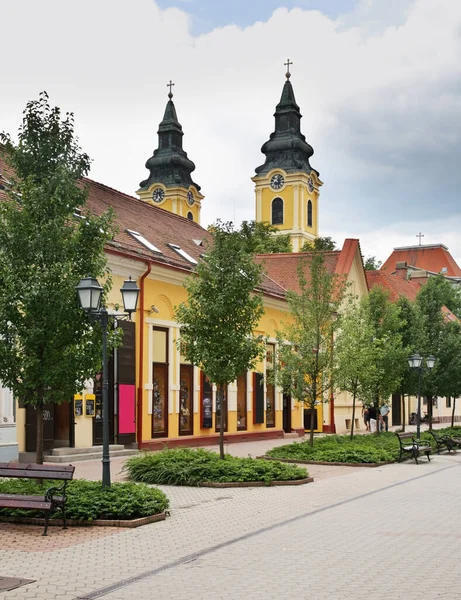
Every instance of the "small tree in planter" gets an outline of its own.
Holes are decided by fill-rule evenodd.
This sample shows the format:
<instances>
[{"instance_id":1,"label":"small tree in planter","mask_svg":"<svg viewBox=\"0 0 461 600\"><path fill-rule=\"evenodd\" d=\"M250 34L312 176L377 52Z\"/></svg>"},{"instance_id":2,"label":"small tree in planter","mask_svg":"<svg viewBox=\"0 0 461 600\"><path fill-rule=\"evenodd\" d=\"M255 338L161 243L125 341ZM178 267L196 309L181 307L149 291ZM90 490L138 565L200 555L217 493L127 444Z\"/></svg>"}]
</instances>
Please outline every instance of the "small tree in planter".
<instances>
[{"instance_id":1,"label":"small tree in planter","mask_svg":"<svg viewBox=\"0 0 461 600\"><path fill-rule=\"evenodd\" d=\"M278 346L273 377L275 383L279 385L296 400L309 410L310 418L310 445L313 446L314 426L314 409L327 395L332 383L331 379L333 371L333 355L332 348L334 332L337 326L336 316L344 296L346 281L329 271L325 263L325 252L320 250L312 252L308 257L300 258L298 273L299 293L291 291L286 293L292 321L284 324L277 334Z\"/></svg>"},{"instance_id":2,"label":"small tree in planter","mask_svg":"<svg viewBox=\"0 0 461 600\"><path fill-rule=\"evenodd\" d=\"M224 459L224 416L227 412L227 401L224 392L226 386L237 379L239 375L253 368L264 353L265 345L262 336L253 333L263 313L262 299L255 290L262 279L262 268L254 262L252 253L248 251L244 235L239 231L234 231L231 223L218 222L211 229L212 241L203 258L185 284L188 294L188 300L175 309L175 317L181 328L181 338L178 342L186 359L200 368L212 384L217 384L217 401L221 409L220 428L220 456Z\"/></svg>"},{"instance_id":3,"label":"small tree in planter","mask_svg":"<svg viewBox=\"0 0 461 600\"><path fill-rule=\"evenodd\" d=\"M369 381L373 374L375 365L369 352L369 342L374 335L370 325L366 320L362 307L358 304L351 304L340 319L338 332L335 340L334 351L335 368L334 373L334 384L337 389L351 393L353 401L350 439L353 440L356 405L356 400L366 397L363 390L369 386Z\"/></svg>"}]
</instances>

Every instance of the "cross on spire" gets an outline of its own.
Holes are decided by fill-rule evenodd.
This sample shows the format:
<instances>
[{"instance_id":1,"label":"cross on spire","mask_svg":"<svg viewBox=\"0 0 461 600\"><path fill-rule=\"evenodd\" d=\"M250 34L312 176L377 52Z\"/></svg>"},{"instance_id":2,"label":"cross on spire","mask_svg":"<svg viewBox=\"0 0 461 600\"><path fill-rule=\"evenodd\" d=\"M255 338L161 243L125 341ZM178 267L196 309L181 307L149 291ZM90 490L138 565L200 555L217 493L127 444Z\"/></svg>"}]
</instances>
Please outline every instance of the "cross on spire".
<instances>
[{"instance_id":1,"label":"cross on spire","mask_svg":"<svg viewBox=\"0 0 461 600\"><path fill-rule=\"evenodd\" d=\"M419 238L419 243L420 247L422 245L421 242L421 238L424 237L424 233L423 235L421 232L415 236L418 238Z\"/></svg>"},{"instance_id":2,"label":"cross on spire","mask_svg":"<svg viewBox=\"0 0 461 600\"><path fill-rule=\"evenodd\" d=\"M290 59L287 59L287 62L283 65L287 67L286 77L288 80L291 76L290 69L290 65L293 65L293 62L290 61Z\"/></svg>"},{"instance_id":3,"label":"cross on spire","mask_svg":"<svg viewBox=\"0 0 461 600\"><path fill-rule=\"evenodd\" d=\"M171 79L170 78L170 82L166 86L170 88L168 95L169 98L171 99L173 97L172 88L175 84L173 83Z\"/></svg>"}]
</instances>

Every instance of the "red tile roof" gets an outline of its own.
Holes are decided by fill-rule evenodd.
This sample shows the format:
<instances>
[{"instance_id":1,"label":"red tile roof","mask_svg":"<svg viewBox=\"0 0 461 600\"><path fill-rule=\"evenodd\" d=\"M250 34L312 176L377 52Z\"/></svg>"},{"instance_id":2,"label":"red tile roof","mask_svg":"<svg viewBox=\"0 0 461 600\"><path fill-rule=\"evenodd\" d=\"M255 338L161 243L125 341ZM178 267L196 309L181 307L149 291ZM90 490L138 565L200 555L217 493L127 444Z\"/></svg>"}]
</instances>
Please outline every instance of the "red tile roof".
<instances>
[{"instance_id":1,"label":"red tile roof","mask_svg":"<svg viewBox=\"0 0 461 600\"><path fill-rule=\"evenodd\" d=\"M91 213L99 215L112 208L115 214L115 223L117 231L113 239L107 246L107 251L121 253L134 259L148 261L180 270L191 271L195 266L167 244L175 244L198 262L205 251L205 245L196 244L202 241L206 242L211 240L211 234L198 224L186 218L176 215L156 206L149 204L86 177L83 181L87 185L88 193L86 207ZM284 298L285 290L265 275L258 289L268 294ZM153 252L127 232L127 229L137 232L158 249L162 254ZM0 155L0 174L4 174L6 178L10 171Z\"/></svg>"},{"instance_id":2,"label":"red tile roof","mask_svg":"<svg viewBox=\"0 0 461 600\"><path fill-rule=\"evenodd\" d=\"M303 260L305 265L304 273L308 283L309 280L309 268L312 252L299 253L261 254L257 256L257 260L262 264L267 275L284 289L299 292L300 290L297 269L301 260ZM356 252L359 247L359 242L355 239L346 239L343 246L342 250L325 252L325 262L328 272L340 275L348 275L352 266L353 260Z\"/></svg>"},{"instance_id":3,"label":"red tile roof","mask_svg":"<svg viewBox=\"0 0 461 600\"><path fill-rule=\"evenodd\" d=\"M366 271L367 284L370 290L374 287L378 285L389 292L392 303L402 296L413 302L422 286L425 284L426 280L416 279L407 280L395 274L387 273L381 270L376 271Z\"/></svg>"},{"instance_id":4,"label":"red tile roof","mask_svg":"<svg viewBox=\"0 0 461 600\"><path fill-rule=\"evenodd\" d=\"M461 269L457 264L449 252L447 247L442 244L426 245L396 248L382 266L381 270L391 272L395 270L397 262L406 262L407 265L430 271L434 273L442 273L448 276L461 277Z\"/></svg>"},{"instance_id":5,"label":"red tile roof","mask_svg":"<svg viewBox=\"0 0 461 600\"><path fill-rule=\"evenodd\" d=\"M304 273L308 282L309 280L309 268L312 252L306 252L303 253L258 254L256 258L259 263L263 265L264 270L271 280L275 282L286 291L300 291L297 271L300 261L303 260L305 265ZM325 261L328 272L335 273L340 251L325 252Z\"/></svg>"}]
</instances>

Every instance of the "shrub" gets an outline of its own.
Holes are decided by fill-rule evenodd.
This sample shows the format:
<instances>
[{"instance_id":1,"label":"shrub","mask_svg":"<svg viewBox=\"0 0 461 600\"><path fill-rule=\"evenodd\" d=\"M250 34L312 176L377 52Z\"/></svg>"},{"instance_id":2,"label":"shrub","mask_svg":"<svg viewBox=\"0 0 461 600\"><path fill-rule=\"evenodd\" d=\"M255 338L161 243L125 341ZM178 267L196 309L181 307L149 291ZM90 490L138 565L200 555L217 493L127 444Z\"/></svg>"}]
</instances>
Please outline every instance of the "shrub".
<instances>
[{"instance_id":1,"label":"shrub","mask_svg":"<svg viewBox=\"0 0 461 600\"><path fill-rule=\"evenodd\" d=\"M202 449L176 448L178 449L167 449L157 452L145 452L138 456L131 457L124 466L132 480L151 484L184 485L192 486L207 482L265 482L303 479L308 476L306 469L278 462L267 462L251 458L239 458L227 455L222 460L217 453Z\"/></svg>"},{"instance_id":2,"label":"shrub","mask_svg":"<svg viewBox=\"0 0 461 600\"><path fill-rule=\"evenodd\" d=\"M350 440L350 435L334 435L315 439L313 448L306 442L297 442L287 445L274 448L266 453L271 457L295 460L306 460L324 462L363 463L377 463L397 460L399 452L399 442L393 433L382 432L379 436L371 435L359 435Z\"/></svg>"},{"instance_id":3,"label":"shrub","mask_svg":"<svg viewBox=\"0 0 461 600\"><path fill-rule=\"evenodd\" d=\"M101 488L101 482L81 480L73 480L67 487L67 494L66 515L69 519L86 520L104 519L125 520L130 520L161 513L169 507L169 501L166 495L160 490L141 484L136 484L129 482L115 483L109 488ZM31 480L22 480L0 479L0 493L9 493L27 495L42 495L47 488L57 484L52 481L47 481L40 485ZM43 511L27 511L19 509L10 509L2 508L0 512L0 516L12 516L43 517ZM58 519L61 515L60 511L55 511L50 517Z\"/></svg>"}]
</instances>

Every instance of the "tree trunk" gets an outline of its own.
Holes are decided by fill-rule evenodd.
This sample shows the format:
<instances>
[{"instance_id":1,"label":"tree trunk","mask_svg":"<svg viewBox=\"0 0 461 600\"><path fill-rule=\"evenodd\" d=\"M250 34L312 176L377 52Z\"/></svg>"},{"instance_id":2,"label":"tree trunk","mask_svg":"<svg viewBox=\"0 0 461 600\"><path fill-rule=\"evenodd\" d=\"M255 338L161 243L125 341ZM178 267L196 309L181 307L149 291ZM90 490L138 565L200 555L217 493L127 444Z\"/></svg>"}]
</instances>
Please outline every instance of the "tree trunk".
<instances>
[{"instance_id":1,"label":"tree trunk","mask_svg":"<svg viewBox=\"0 0 461 600\"><path fill-rule=\"evenodd\" d=\"M403 394L402 397L402 432L405 432L405 422L406 418L405 401L405 394Z\"/></svg>"},{"instance_id":2,"label":"tree trunk","mask_svg":"<svg viewBox=\"0 0 461 600\"><path fill-rule=\"evenodd\" d=\"M314 444L314 415L315 407L310 407L310 429L309 444L312 448Z\"/></svg>"},{"instance_id":3,"label":"tree trunk","mask_svg":"<svg viewBox=\"0 0 461 600\"><path fill-rule=\"evenodd\" d=\"M220 383L218 386L218 397L220 400L220 434L219 438L220 458L224 460L224 425L225 427L224 418L225 412L224 385Z\"/></svg>"},{"instance_id":4,"label":"tree trunk","mask_svg":"<svg viewBox=\"0 0 461 600\"><path fill-rule=\"evenodd\" d=\"M453 404L451 420L451 425L452 429L454 427L455 411L456 401L456 397L453 397Z\"/></svg>"},{"instance_id":5,"label":"tree trunk","mask_svg":"<svg viewBox=\"0 0 461 600\"><path fill-rule=\"evenodd\" d=\"M355 413L356 395L356 391L354 388L353 398L352 417L351 428L351 432L350 436L351 442L353 439L354 431Z\"/></svg>"},{"instance_id":6,"label":"tree trunk","mask_svg":"<svg viewBox=\"0 0 461 600\"><path fill-rule=\"evenodd\" d=\"M376 435L379 436L380 434L380 421L379 416L380 418L379 401L379 391L377 390L374 404L376 412Z\"/></svg>"},{"instance_id":7,"label":"tree trunk","mask_svg":"<svg viewBox=\"0 0 461 600\"><path fill-rule=\"evenodd\" d=\"M36 407L36 464L43 464L43 414L44 410L42 401Z\"/></svg>"}]
</instances>

